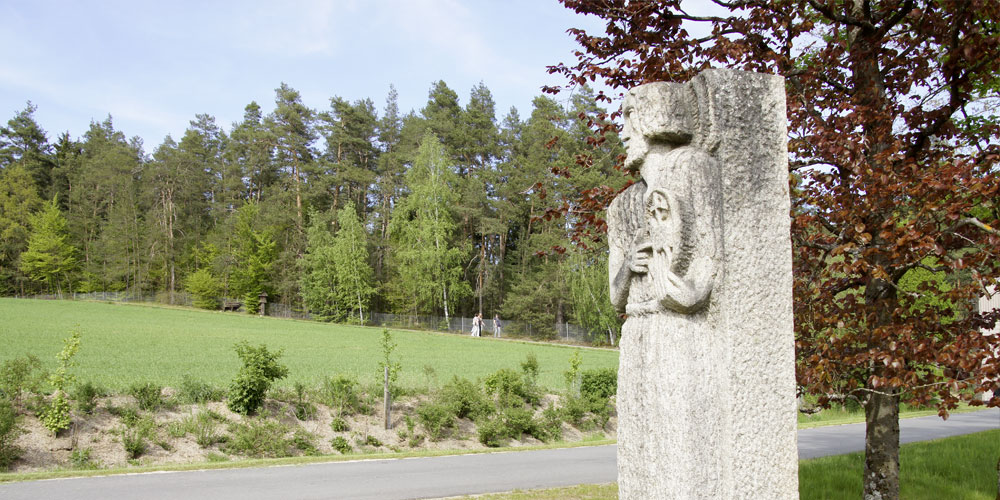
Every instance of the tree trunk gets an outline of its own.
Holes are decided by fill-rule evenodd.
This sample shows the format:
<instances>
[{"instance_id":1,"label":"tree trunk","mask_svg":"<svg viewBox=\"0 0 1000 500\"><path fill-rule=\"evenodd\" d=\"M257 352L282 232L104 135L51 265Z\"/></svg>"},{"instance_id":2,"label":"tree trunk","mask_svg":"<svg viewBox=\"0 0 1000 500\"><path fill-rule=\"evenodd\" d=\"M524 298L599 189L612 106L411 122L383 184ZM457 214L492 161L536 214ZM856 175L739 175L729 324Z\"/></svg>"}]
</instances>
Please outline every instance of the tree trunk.
<instances>
[{"instance_id":1,"label":"tree trunk","mask_svg":"<svg viewBox=\"0 0 1000 500\"><path fill-rule=\"evenodd\" d=\"M866 430L865 461L863 480L864 481L864 500L898 500L899 496L899 396L873 392L865 404Z\"/></svg>"}]
</instances>

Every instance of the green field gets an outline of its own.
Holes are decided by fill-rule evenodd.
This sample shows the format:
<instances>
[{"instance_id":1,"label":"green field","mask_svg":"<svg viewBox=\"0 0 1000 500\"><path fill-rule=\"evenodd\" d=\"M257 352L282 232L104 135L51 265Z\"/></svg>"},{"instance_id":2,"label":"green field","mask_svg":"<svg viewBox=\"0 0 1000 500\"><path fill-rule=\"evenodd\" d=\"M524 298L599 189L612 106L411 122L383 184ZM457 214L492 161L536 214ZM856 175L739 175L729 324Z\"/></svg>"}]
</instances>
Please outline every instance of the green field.
<instances>
[{"instance_id":1,"label":"green field","mask_svg":"<svg viewBox=\"0 0 1000 500\"><path fill-rule=\"evenodd\" d=\"M289 376L277 385L288 386L297 380L316 386L326 376L341 374L357 377L364 384L376 382L382 328L348 326L307 321L257 317L241 314L144 305L0 298L0 361L34 353L51 369L64 340L75 328L81 332L81 346L74 371L79 381L89 381L112 390L123 390L137 382L152 382L176 388L184 375L221 387L233 379L240 365L232 346L242 340L284 350L282 360L290 370ZM593 349L436 333L392 330L402 368L399 384L416 389L445 383L454 375L475 379L504 367L517 369L528 353L534 353L540 365L539 384L554 391L564 389L564 373L575 350L581 352L583 369L618 367L618 351Z\"/></svg>"}]
</instances>

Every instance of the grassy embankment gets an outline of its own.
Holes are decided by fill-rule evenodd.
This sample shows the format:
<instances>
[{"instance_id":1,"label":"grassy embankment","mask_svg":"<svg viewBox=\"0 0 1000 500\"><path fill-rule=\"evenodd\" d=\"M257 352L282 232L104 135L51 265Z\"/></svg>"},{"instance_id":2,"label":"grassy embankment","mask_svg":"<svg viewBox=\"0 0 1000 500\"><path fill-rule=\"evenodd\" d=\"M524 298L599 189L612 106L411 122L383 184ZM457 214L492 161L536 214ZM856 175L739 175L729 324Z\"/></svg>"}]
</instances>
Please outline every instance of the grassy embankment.
<instances>
[{"instance_id":1,"label":"grassy embankment","mask_svg":"<svg viewBox=\"0 0 1000 500\"><path fill-rule=\"evenodd\" d=\"M77 366L73 369L78 381L88 381L113 391L122 391L136 383L151 382L176 388L185 375L224 388L237 372L240 364L232 346L240 341L267 345L270 350L284 349L281 361L289 367L289 376L277 384L288 387L297 381L317 386L324 377L341 374L357 377L362 384L376 383L382 328L349 326L306 321L256 317L243 314L129 304L63 301L47 301L0 298L0 362L34 353L49 370L55 366L55 355L74 328L81 332L81 348L75 359ZM563 373L569 366L569 357L578 349L573 347L424 332L393 330L397 356L402 364L399 385L419 390L444 384L455 375L473 380L503 368L517 369L529 352L536 356L540 367L538 383L553 392L564 389ZM580 349L584 370L618 366L617 350Z\"/></svg>"}]
</instances>

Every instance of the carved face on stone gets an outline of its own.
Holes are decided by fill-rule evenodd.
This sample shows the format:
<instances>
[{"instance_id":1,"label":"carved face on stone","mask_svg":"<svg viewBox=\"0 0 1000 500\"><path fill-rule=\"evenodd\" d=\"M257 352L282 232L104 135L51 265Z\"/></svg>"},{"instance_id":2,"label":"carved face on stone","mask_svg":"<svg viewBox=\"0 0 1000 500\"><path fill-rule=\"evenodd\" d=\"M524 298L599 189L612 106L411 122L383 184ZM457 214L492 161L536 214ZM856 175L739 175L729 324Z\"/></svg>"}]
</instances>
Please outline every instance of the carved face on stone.
<instances>
[{"instance_id":1,"label":"carved face on stone","mask_svg":"<svg viewBox=\"0 0 1000 500\"><path fill-rule=\"evenodd\" d=\"M647 220L648 238L653 244L654 255L664 260L668 269L682 260L684 256L680 255L684 232L682 227L681 206L677 199L664 189L652 189L645 194L645 205Z\"/></svg>"},{"instance_id":2,"label":"carved face on stone","mask_svg":"<svg viewBox=\"0 0 1000 500\"><path fill-rule=\"evenodd\" d=\"M692 112L694 96L684 84L661 82L656 82L632 88L626 95L623 105L624 126L622 135L626 142L626 168L641 168L646 156L651 149L657 145L670 148L691 142L695 127L695 118Z\"/></svg>"}]
</instances>

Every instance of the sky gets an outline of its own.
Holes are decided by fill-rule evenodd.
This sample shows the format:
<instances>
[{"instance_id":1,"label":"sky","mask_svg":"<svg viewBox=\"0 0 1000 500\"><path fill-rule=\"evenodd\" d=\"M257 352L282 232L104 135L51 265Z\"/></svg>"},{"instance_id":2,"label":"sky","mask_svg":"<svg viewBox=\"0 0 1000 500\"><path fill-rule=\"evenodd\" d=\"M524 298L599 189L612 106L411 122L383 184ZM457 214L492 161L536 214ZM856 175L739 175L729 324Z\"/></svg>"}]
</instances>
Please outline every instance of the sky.
<instances>
[{"instance_id":1,"label":"sky","mask_svg":"<svg viewBox=\"0 0 1000 500\"><path fill-rule=\"evenodd\" d=\"M169 134L178 141L196 114L208 113L227 133L252 100L268 112L274 108L274 90L284 82L301 93L304 104L319 111L329 110L329 98L371 99L381 114L391 84L397 89L400 112L419 111L426 103L431 84L442 79L466 104L471 89L482 81L493 94L498 122L513 105L525 119L542 85L564 84L564 78L546 73L546 65L576 62L572 52L579 46L565 30L573 26L603 32L599 19L574 14L555 0L450 0L112 1L0 0L0 125L16 115L29 101L37 107L34 117L53 143L63 131L79 139L94 121L101 122L111 114L115 129L142 138L148 154Z\"/></svg>"}]
</instances>

